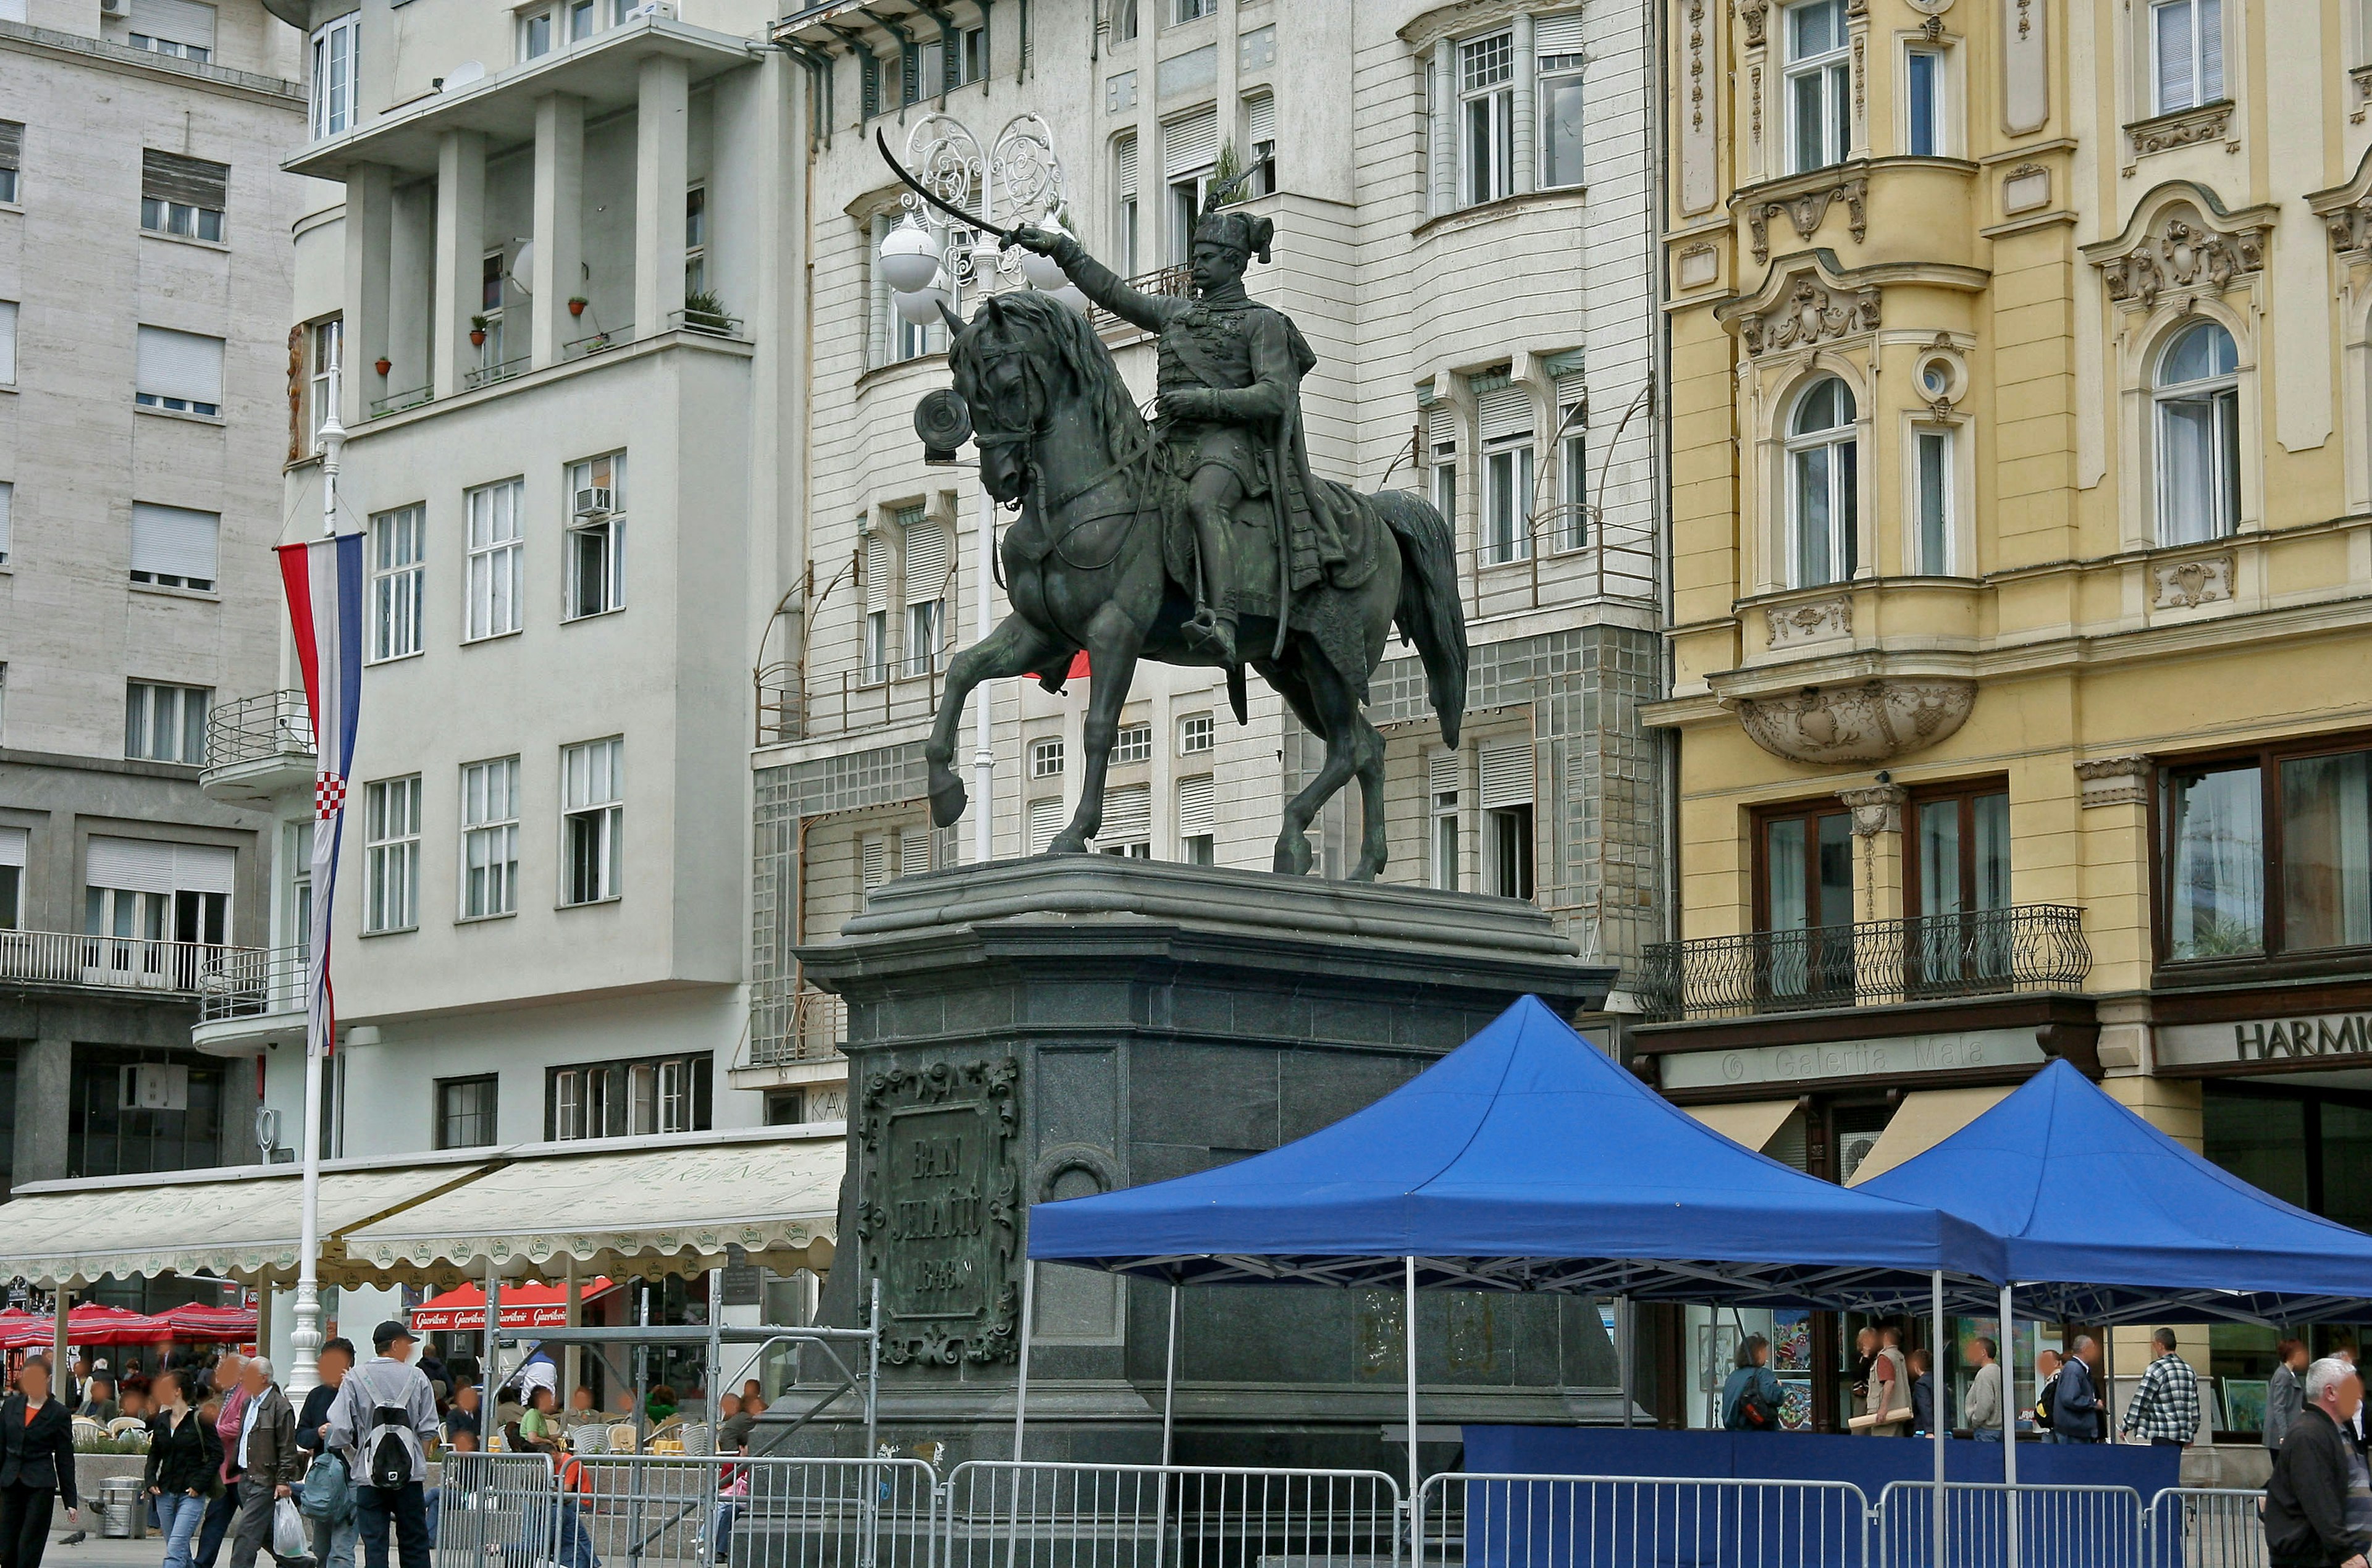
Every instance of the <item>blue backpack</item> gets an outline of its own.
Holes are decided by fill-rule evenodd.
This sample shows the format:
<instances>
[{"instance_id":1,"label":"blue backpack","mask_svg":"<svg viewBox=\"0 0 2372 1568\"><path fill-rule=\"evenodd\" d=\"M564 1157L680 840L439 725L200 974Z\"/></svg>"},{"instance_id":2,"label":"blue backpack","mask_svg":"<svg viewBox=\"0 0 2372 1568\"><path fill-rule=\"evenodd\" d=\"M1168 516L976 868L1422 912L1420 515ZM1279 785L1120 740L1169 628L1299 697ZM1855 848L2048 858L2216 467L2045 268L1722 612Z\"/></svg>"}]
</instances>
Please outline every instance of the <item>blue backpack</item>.
<instances>
[{"instance_id":1,"label":"blue backpack","mask_svg":"<svg viewBox=\"0 0 2372 1568\"><path fill-rule=\"evenodd\" d=\"M316 1457L304 1477L296 1493L297 1509L308 1519L335 1526L342 1525L354 1516L355 1504L345 1459L334 1453L325 1452Z\"/></svg>"}]
</instances>

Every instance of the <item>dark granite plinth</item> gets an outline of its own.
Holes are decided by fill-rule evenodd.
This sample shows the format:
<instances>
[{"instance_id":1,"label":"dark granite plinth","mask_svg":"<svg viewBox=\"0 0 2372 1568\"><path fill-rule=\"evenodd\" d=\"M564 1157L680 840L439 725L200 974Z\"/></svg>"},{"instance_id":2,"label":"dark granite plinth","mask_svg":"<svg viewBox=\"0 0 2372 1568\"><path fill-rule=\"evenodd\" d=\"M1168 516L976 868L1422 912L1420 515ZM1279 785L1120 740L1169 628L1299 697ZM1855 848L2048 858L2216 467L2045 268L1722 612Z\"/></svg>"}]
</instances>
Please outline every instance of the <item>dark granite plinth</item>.
<instances>
[{"instance_id":1,"label":"dark granite plinth","mask_svg":"<svg viewBox=\"0 0 2372 1568\"><path fill-rule=\"evenodd\" d=\"M1467 1039L1526 991L1565 1016L1600 1005L1614 971L1582 962L1535 906L1509 900L1081 855L1001 863L901 879L877 890L838 939L802 949L808 975L848 1001L851 1136L837 1259L823 1301L830 1321L855 1325L873 1278L882 1281L886 1332L880 1408L882 1440L950 1462L1010 1456L1026 1204L1167 1179L1280 1145L1369 1104ZM1238 1285L1187 1289L1182 1300L1176 1457L1186 1463L1405 1466L1386 1428L1402 1419L1402 1304L1396 1293ZM1093 1461L1157 1459L1169 1293L1159 1285L1050 1264L1038 1272L1028 1431L1029 1458ZM1435 1292L1419 1307L1420 1368L1426 1423L1618 1419L1615 1356L1594 1303L1550 1297ZM862 1430L835 1413L787 1441L797 1451L855 1453Z\"/></svg>"}]
</instances>

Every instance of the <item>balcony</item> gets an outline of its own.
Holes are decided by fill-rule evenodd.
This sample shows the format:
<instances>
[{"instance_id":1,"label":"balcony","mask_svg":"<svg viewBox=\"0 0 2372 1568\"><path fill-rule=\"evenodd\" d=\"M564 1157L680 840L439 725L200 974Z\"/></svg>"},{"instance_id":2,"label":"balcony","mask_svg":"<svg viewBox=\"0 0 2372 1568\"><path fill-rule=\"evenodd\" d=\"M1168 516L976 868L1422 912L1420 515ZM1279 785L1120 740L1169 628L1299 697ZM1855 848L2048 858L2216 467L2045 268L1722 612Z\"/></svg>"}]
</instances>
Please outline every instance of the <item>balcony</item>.
<instances>
[{"instance_id":1,"label":"balcony","mask_svg":"<svg viewBox=\"0 0 2372 1568\"><path fill-rule=\"evenodd\" d=\"M248 1054L268 1043L303 1041L307 1025L308 964L305 947L290 947L269 949L243 948L221 949L198 975L200 1017L192 1038L198 1049L222 1054Z\"/></svg>"},{"instance_id":2,"label":"balcony","mask_svg":"<svg viewBox=\"0 0 2372 1568\"><path fill-rule=\"evenodd\" d=\"M310 786L316 772L316 748L308 703L302 691L285 690L263 693L215 708L208 717L206 757L200 783L210 798L232 804L267 807L275 797Z\"/></svg>"},{"instance_id":3,"label":"balcony","mask_svg":"<svg viewBox=\"0 0 2372 1568\"><path fill-rule=\"evenodd\" d=\"M0 984L186 997L202 995L210 974L255 950L222 945L132 937L0 930Z\"/></svg>"},{"instance_id":4,"label":"balcony","mask_svg":"<svg viewBox=\"0 0 2372 1568\"><path fill-rule=\"evenodd\" d=\"M1156 296L1185 298L1192 295L1191 267L1178 263L1139 274L1127 280L1129 285L1140 293ZM1088 321L1099 333L1136 332L1138 329L1134 324L1099 306L1092 306L1088 312Z\"/></svg>"},{"instance_id":5,"label":"balcony","mask_svg":"<svg viewBox=\"0 0 2372 1568\"><path fill-rule=\"evenodd\" d=\"M2091 961L2077 907L2021 905L1994 910L1654 944L1645 950L1640 991L1648 1021L1669 1023L1742 1018L1977 997L2081 991Z\"/></svg>"}]
</instances>

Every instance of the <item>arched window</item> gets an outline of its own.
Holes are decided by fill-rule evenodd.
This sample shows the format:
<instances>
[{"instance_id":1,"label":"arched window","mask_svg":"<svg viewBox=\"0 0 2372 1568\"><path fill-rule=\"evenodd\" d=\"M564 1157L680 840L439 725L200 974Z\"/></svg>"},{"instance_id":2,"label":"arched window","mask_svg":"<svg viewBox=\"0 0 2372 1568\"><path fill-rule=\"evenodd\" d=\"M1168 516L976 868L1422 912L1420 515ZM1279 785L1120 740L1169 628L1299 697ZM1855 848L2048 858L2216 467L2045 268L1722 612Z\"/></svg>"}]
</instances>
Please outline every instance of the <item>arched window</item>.
<instances>
[{"instance_id":1,"label":"arched window","mask_svg":"<svg viewBox=\"0 0 2372 1568\"><path fill-rule=\"evenodd\" d=\"M1788 424L1787 452L1793 587L1804 587L1845 580L1855 573L1857 555L1857 481L1856 402L1844 382L1830 375L1813 383L1798 399Z\"/></svg>"},{"instance_id":2,"label":"arched window","mask_svg":"<svg viewBox=\"0 0 2372 1568\"><path fill-rule=\"evenodd\" d=\"M2202 320L2183 330L2168 343L2159 359L2155 385L2159 543L2169 545L2192 543L2234 533L2239 515L2237 349L2230 333L2213 320Z\"/></svg>"}]
</instances>

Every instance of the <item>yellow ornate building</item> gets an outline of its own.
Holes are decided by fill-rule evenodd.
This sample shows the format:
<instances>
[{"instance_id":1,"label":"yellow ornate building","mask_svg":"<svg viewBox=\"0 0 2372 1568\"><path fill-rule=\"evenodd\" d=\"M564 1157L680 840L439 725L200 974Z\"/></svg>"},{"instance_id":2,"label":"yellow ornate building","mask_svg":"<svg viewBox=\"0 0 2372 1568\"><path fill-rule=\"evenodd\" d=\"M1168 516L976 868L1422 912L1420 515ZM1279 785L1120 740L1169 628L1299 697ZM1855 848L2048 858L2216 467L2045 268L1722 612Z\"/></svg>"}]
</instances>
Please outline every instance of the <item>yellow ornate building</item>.
<instances>
[{"instance_id":1,"label":"yellow ornate building","mask_svg":"<svg viewBox=\"0 0 2372 1568\"><path fill-rule=\"evenodd\" d=\"M1668 1094L1749 1142L1839 1180L1875 1173L1961 1125L2052 1056L2071 1058L2145 1114L2251 1180L2353 1225L2372 1221L2372 64L2365 6L2299 0L1667 0L1665 245L1673 513L1672 695L1652 716L1679 733L1681 937L1652 955L1636 1052ZM2219 1330L2208 1370L2245 1377L2263 1348Z\"/></svg>"}]
</instances>

